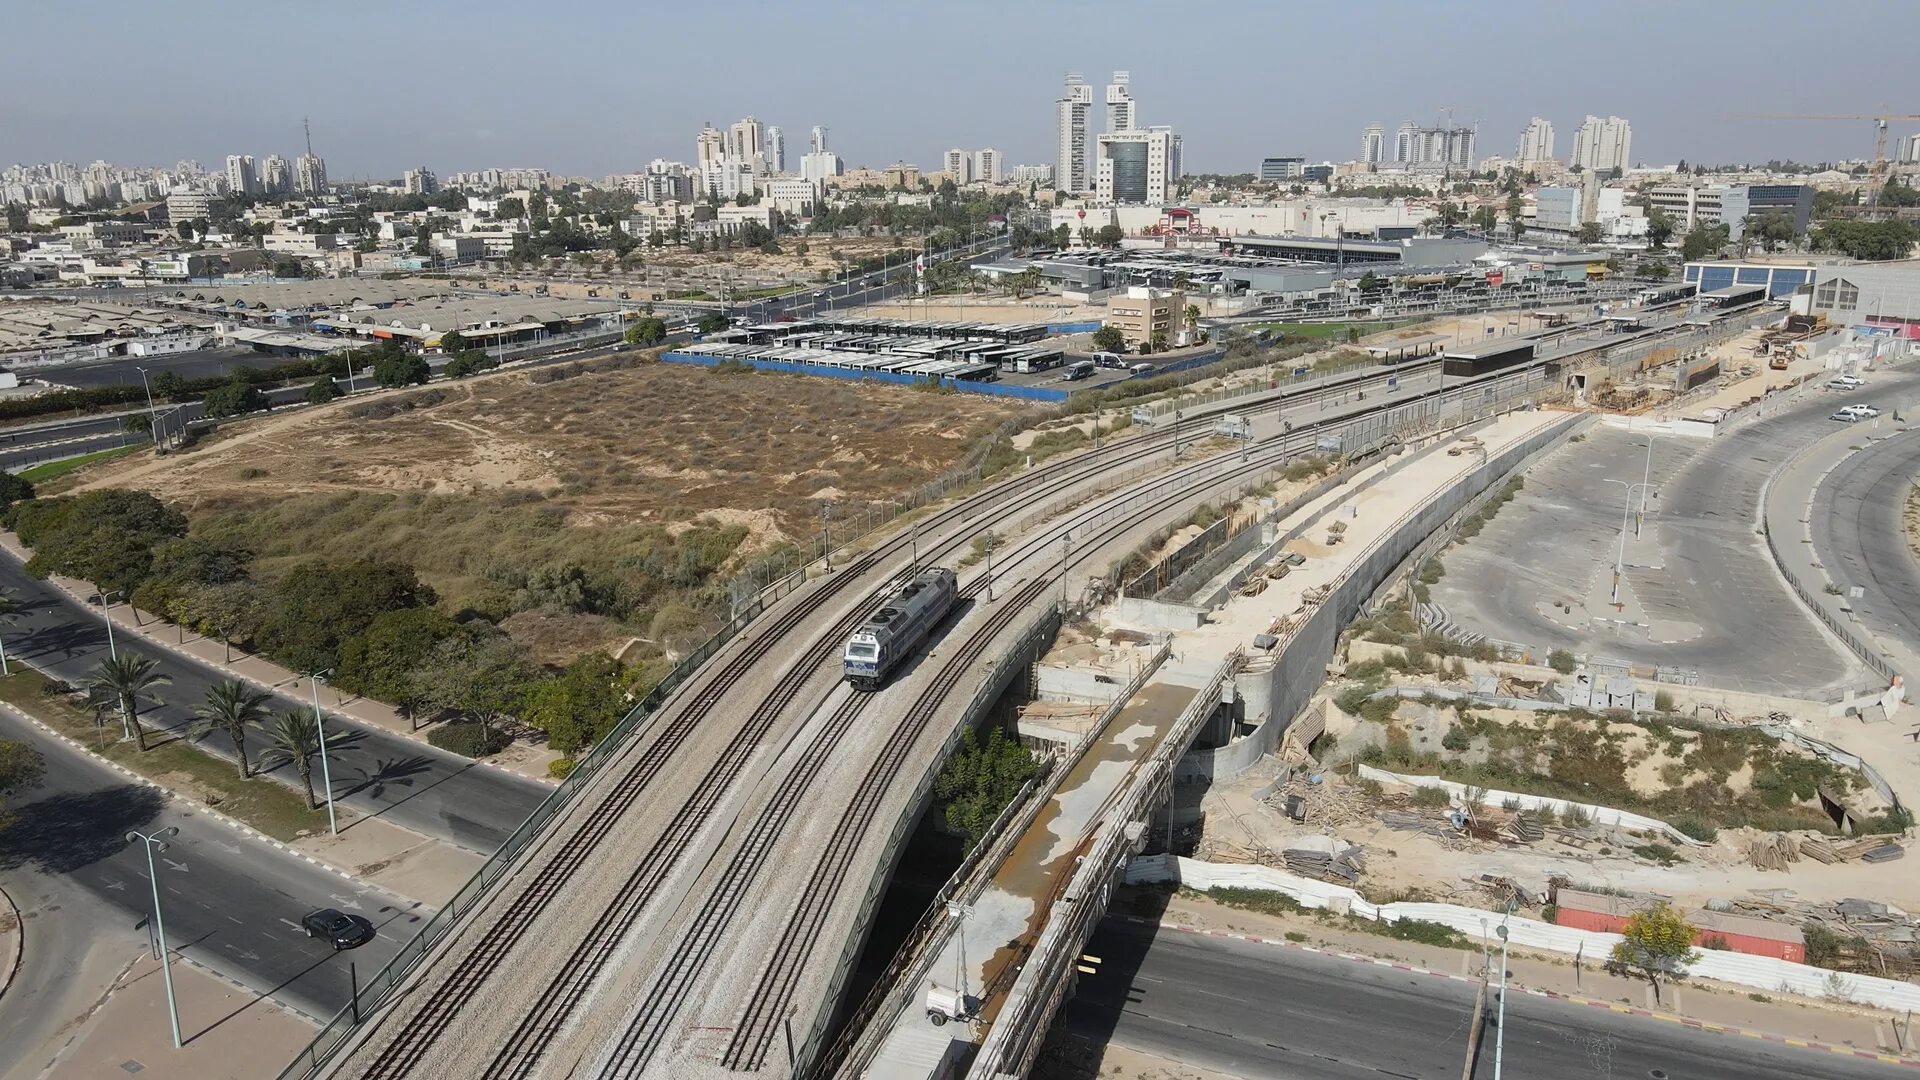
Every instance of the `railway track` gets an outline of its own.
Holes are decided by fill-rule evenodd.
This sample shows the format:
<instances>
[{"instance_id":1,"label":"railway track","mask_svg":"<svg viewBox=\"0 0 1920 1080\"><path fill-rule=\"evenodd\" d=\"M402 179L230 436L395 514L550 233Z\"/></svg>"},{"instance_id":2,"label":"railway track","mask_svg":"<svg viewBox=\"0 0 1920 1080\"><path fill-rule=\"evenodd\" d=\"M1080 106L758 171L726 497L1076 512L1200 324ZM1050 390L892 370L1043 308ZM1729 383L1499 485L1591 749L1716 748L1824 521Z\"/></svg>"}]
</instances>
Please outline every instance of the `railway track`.
<instances>
[{"instance_id":1,"label":"railway track","mask_svg":"<svg viewBox=\"0 0 1920 1080\"><path fill-rule=\"evenodd\" d=\"M1052 586L1055 569L1064 576L1080 558L1071 554L1061 556L1015 593L943 668L899 725L862 780L806 885L798 890L799 901L733 1035L721 1060L724 1066L735 1071L759 1071L764 1065L781 1019L787 1012L838 894L838 889L901 765L985 647ZM1098 531L1087 539L1089 551L1141 521L1191 497L1188 491L1179 490L1095 527ZM1276 440L1261 457L1225 473L1209 483L1225 483L1259 473L1310 442L1310 437ZM985 578L976 578L962 593L971 597L984 588ZM1042 550L1054 541L1050 534L1030 542ZM617 1075L637 1075L637 1068Z\"/></svg>"},{"instance_id":2,"label":"railway track","mask_svg":"<svg viewBox=\"0 0 1920 1080\"><path fill-rule=\"evenodd\" d=\"M811 620L823 607L906 547L910 538L903 532L860 556L753 633L752 638L672 716L655 739L478 938L451 974L425 994L421 1005L374 1054L362 1076L385 1078L412 1075L464 1008L505 963L510 953L697 729L737 685L762 663L775 645ZM813 642L772 695L763 700L750 719L621 890L615 904L607 907L533 1010L517 1026L488 1075L525 1076L531 1072L605 968L634 916L644 907L752 757L768 729L866 611L859 605ZM1048 499L1098 473L1158 453L1162 431L1113 441L1101 450L1044 463L1017 480L947 508L929 518L921 528L945 529L991 513L1003 515ZM1279 397L1295 405L1404 374L1401 367L1343 385ZM1184 431L1204 430L1212 414L1237 407L1233 402L1202 408L1173 426ZM934 546L935 557L966 541L964 528ZM869 588L875 595L889 583L892 575Z\"/></svg>"}]
</instances>

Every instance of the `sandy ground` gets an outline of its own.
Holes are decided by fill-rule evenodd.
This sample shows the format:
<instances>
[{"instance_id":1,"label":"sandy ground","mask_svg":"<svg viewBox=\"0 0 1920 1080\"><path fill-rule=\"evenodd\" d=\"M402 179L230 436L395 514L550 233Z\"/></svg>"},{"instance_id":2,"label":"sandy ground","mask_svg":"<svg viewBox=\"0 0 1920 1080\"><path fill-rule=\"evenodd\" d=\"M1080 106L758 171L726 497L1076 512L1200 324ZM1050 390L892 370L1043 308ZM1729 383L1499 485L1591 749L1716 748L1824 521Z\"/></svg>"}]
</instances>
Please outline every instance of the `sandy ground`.
<instances>
[{"instance_id":1,"label":"sandy ground","mask_svg":"<svg viewBox=\"0 0 1920 1080\"><path fill-rule=\"evenodd\" d=\"M368 491L441 495L514 494L539 497L568 511L570 524L707 520L749 528L753 545L763 546L814 531L819 498L856 503L884 500L945 469L994 423L1017 412L1018 407L971 395L937 395L796 377L753 375L729 376L669 365L647 365L536 383L525 373L508 373L238 423L205 449L160 459L140 454L90 476L81 489L114 486L142 487L187 509L316 493ZM420 405L382 418L387 402Z\"/></svg>"}]
</instances>

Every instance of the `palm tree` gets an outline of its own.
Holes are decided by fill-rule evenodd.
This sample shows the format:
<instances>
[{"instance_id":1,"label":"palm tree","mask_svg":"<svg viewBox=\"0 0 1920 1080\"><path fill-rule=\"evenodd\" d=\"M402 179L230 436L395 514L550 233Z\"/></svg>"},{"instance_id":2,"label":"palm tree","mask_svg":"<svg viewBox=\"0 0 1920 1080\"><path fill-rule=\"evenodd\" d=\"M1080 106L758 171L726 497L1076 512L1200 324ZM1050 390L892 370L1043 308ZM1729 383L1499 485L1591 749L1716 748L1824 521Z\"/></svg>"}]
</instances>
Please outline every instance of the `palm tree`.
<instances>
[{"instance_id":1,"label":"palm tree","mask_svg":"<svg viewBox=\"0 0 1920 1080\"><path fill-rule=\"evenodd\" d=\"M86 683L89 694L117 705L124 721L130 728L142 753L148 749L143 728L138 717L138 710L143 699L159 705L159 699L150 693L152 687L171 683L171 677L159 671L157 661L132 652L117 653L98 665Z\"/></svg>"},{"instance_id":2,"label":"palm tree","mask_svg":"<svg viewBox=\"0 0 1920 1080\"><path fill-rule=\"evenodd\" d=\"M269 770L287 762L293 764L304 785L309 810L318 806L312 783L313 757L320 752L319 734L311 718L298 711L276 713L271 725L264 728L270 746L260 759L261 770Z\"/></svg>"},{"instance_id":3,"label":"palm tree","mask_svg":"<svg viewBox=\"0 0 1920 1080\"><path fill-rule=\"evenodd\" d=\"M192 738L202 739L216 731L224 732L233 741L237 754L241 779L249 777L249 763L245 746L247 725L261 723L269 714L266 704L272 695L251 689L239 681L230 679L215 683L207 692L205 704L196 710L197 718L188 731Z\"/></svg>"},{"instance_id":4,"label":"palm tree","mask_svg":"<svg viewBox=\"0 0 1920 1080\"><path fill-rule=\"evenodd\" d=\"M1188 328L1190 338L1197 334L1198 323L1201 316L1201 310L1197 305L1189 304L1184 309L1184 319Z\"/></svg>"}]
</instances>

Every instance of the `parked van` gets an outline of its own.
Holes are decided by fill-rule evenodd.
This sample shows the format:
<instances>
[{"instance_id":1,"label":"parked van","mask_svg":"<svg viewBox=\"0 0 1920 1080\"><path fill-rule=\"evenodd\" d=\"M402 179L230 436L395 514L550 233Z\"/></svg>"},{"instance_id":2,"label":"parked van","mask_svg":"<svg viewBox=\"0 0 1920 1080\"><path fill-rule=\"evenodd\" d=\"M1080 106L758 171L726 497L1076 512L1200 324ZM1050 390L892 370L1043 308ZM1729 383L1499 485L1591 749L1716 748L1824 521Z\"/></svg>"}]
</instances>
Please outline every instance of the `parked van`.
<instances>
[{"instance_id":1,"label":"parked van","mask_svg":"<svg viewBox=\"0 0 1920 1080\"><path fill-rule=\"evenodd\" d=\"M1127 366L1125 360L1120 354L1111 352L1097 352L1092 355L1093 362L1100 368L1111 369L1121 369Z\"/></svg>"},{"instance_id":2,"label":"parked van","mask_svg":"<svg viewBox=\"0 0 1920 1080\"><path fill-rule=\"evenodd\" d=\"M1132 376L1137 378L1150 376L1155 370L1153 365L1146 363L1138 363L1131 366L1129 370Z\"/></svg>"},{"instance_id":3,"label":"parked van","mask_svg":"<svg viewBox=\"0 0 1920 1080\"><path fill-rule=\"evenodd\" d=\"M1062 381L1076 381L1088 378L1095 374L1096 368L1093 361L1079 361L1067 366L1061 377Z\"/></svg>"}]
</instances>

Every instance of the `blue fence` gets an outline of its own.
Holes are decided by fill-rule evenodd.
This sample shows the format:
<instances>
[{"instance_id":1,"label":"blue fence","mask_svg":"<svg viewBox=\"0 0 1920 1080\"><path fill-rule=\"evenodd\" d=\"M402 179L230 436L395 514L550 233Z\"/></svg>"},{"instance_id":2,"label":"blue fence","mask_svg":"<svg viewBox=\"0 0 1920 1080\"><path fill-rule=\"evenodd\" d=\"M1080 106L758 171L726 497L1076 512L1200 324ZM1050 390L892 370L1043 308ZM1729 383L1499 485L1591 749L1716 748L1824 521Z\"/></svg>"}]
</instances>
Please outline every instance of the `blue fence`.
<instances>
[{"instance_id":1,"label":"blue fence","mask_svg":"<svg viewBox=\"0 0 1920 1080\"><path fill-rule=\"evenodd\" d=\"M745 364L762 371L910 386L927 382L926 378L910 374L748 358L731 358L734 362ZM943 386L967 393L1053 403L1065 401L1069 393L1059 389L948 379L940 380ZM663 352L660 357L663 362L715 367L726 358L678 352Z\"/></svg>"},{"instance_id":2,"label":"blue fence","mask_svg":"<svg viewBox=\"0 0 1920 1080\"><path fill-rule=\"evenodd\" d=\"M1048 324L1046 329L1049 334L1065 334L1088 333L1098 331L1104 323L1097 321L1092 322L1068 323Z\"/></svg>"},{"instance_id":3,"label":"blue fence","mask_svg":"<svg viewBox=\"0 0 1920 1080\"><path fill-rule=\"evenodd\" d=\"M1155 367L1155 369L1141 377L1151 378L1185 371L1215 363L1225 357L1225 347L1217 346L1209 351Z\"/></svg>"}]
</instances>

